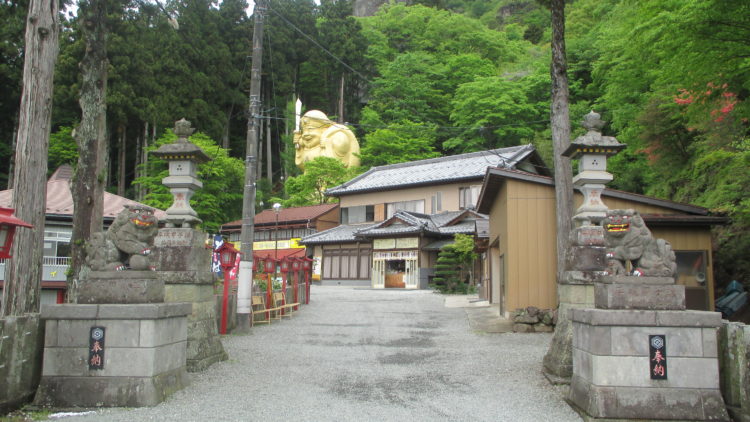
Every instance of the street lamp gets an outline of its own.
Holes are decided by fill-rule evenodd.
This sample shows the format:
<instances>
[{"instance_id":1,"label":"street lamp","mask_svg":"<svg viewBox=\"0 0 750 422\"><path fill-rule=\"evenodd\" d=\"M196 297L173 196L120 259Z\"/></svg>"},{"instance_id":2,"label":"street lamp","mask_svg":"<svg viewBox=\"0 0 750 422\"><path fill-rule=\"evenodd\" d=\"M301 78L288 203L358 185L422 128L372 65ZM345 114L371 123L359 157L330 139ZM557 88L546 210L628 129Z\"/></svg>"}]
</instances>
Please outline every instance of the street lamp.
<instances>
[{"instance_id":1,"label":"street lamp","mask_svg":"<svg viewBox=\"0 0 750 422\"><path fill-rule=\"evenodd\" d=\"M17 226L23 227L32 228L33 226L13 216L14 209L10 208L4 208L0 207L0 259L6 259L11 258L10 251Z\"/></svg>"},{"instance_id":2,"label":"street lamp","mask_svg":"<svg viewBox=\"0 0 750 422\"><path fill-rule=\"evenodd\" d=\"M229 278L231 269L235 266L237 254L240 252L229 242L224 242L216 251L219 255L220 263L224 276L224 282L221 319L220 334L226 334L227 317L228 297L229 286L230 282Z\"/></svg>"}]
</instances>

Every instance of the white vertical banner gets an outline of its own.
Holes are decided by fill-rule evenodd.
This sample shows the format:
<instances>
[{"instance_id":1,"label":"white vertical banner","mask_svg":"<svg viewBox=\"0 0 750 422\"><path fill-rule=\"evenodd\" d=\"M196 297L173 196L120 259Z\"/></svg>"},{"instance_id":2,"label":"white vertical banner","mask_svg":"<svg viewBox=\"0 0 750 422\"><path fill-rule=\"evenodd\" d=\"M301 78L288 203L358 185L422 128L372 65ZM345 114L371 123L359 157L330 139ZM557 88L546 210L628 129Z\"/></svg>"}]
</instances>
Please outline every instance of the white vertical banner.
<instances>
[{"instance_id":1,"label":"white vertical banner","mask_svg":"<svg viewBox=\"0 0 750 422\"><path fill-rule=\"evenodd\" d=\"M252 314L252 261L240 261L238 279L237 308L237 314Z\"/></svg>"}]
</instances>

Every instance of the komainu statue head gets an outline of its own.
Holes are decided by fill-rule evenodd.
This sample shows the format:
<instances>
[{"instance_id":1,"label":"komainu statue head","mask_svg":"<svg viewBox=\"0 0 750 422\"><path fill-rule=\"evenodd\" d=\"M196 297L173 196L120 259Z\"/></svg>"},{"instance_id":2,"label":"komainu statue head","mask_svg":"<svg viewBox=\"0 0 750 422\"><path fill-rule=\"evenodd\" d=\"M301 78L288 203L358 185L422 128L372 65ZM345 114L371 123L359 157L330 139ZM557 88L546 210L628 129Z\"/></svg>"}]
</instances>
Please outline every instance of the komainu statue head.
<instances>
[{"instance_id":1,"label":"komainu statue head","mask_svg":"<svg viewBox=\"0 0 750 422\"><path fill-rule=\"evenodd\" d=\"M662 276L674 277L676 269L675 256L670 244L666 240L653 238L643 219L639 213L631 209L624 210L609 210L601 223L605 231L605 240L607 249L608 271L611 275Z\"/></svg>"}]
</instances>

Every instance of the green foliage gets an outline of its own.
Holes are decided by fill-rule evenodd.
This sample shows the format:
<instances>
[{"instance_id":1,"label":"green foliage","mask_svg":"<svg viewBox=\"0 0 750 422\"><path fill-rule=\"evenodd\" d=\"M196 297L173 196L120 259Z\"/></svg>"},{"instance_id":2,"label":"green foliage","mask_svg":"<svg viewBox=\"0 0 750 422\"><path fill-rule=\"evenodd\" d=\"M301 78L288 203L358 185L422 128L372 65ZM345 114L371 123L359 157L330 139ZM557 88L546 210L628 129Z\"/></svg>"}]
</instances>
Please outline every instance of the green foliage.
<instances>
[{"instance_id":1,"label":"green foliage","mask_svg":"<svg viewBox=\"0 0 750 422\"><path fill-rule=\"evenodd\" d=\"M466 140L467 146L461 146L462 129L450 129L457 121L470 122L466 126L479 127L473 116L465 115L463 109L456 110L453 104L468 102L463 98L457 98L461 87L491 77L499 77L503 69L511 69L524 59L524 52L530 44L519 40L511 40L502 32L491 30L475 19L420 5L410 6L393 4L381 9L377 16L362 19L363 31L369 42L367 54L378 72L370 88L370 99L362 114L366 141L372 139L379 143L387 136L393 136L399 131L397 143L402 144L405 139L415 139L414 131L403 125L416 126L421 125L432 140L432 148L437 151L444 150L444 141L454 137L448 148L458 151L473 150L477 140ZM367 127L367 120L377 120L380 127ZM419 136L419 149L424 150L422 143L427 136ZM366 164L371 162L367 155L362 155Z\"/></svg>"},{"instance_id":2,"label":"green foliage","mask_svg":"<svg viewBox=\"0 0 750 422\"><path fill-rule=\"evenodd\" d=\"M23 53L25 26L27 13L25 1L2 1L0 5L0 50L0 162L8 163L14 151L11 147L17 123L17 116L20 102L21 86L24 60ZM0 185L5 186L8 178L7 174L8 170L7 166L0 166Z\"/></svg>"},{"instance_id":3,"label":"green foliage","mask_svg":"<svg viewBox=\"0 0 750 422\"><path fill-rule=\"evenodd\" d=\"M418 125L413 122L403 120L386 128L379 128L367 135L361 148L360 156L363 167L369 167L438 157L439 153L434 150L434 146L436 135L436 127L427 125Z\"/></svg>"},{"instance_id":4,"label":"green foliage","mask_svg":"<svg viewBox=\"0 0 750 422\"><path fill-rule=\"evenodd\" d=\"M749 228L747 194L747 144L750 131L750 105L746 100L750 87L750 67L746 58L750 55L750 7L744 2L729 2L714 0L620 2L612 0L582 0L573 4L568 15L568 49L577 97L595 101L597 110L612 122L613 133L630 148L612 159L613 186L622 189L700 205L732 218L732 224L715 230L718 249L715 256L719 283L749 277L750 259L735 252L747 246L744 240Z\"/></svg>"},{"instance_id":5,"label":"green foliage","mask_svg":"<svg viewBox=\"0 0 750 422\"><path fill-rule=\"evenodd\" d=\"M474 250L474 241L473 236L460 234L456 234L454 243L444 246L439 252L435 267L435 276L432 280L432 287L438 290L442 293L465 294L472 292L474 288L473 283L464 281L467 279L466 271L470 271L477 256ZM471 274L467 277L471 279Z\"/></svg>"},{"instance_id":6,"label":"green foliage","mask_svg":"<svg viewBox=\"0 0 750 422\"><path fill-rule=\"evenodd\" d=\"M201 133L196 133L190 137L190 141L201 148L212 160L198 166L198 177L203 183L203 188L197 191L191 201L191 205L203 222L204 230L218 232L220 225L240 218L242 210L242 201L245 171L243 162L237 158L229 157L227 150L217 146L215 142L207 136ZM167 187L162 184L161 180L168 175L168 167L166 161L150 157L147 166L147 176L141 177L135 180L134 184L141 185L146 188L148 192L143 202L151 206L162 209L168 208L172 203L172 197ZM161 146L175 141L177 136L170 129L151 146L149 150L157 149Z\"/></svg>"},{"instance_id":7,"label":"green foliage","mask_svg":"<svg viewBox=\"0 0 750 422\"><path fill-rule=\"evenodd\" d=\"M77 164L78 156L78 151L76 142L72 135L72 127L61 127L58 131L54 132L50 135L48 166L48 172L54 172L60 165L67 164L75 168Z\"/></svg>"},{"instance_id":8,"label":"green foliage","mask_svg":"<svg viewBox=\"0 0 750 422\"><path fill-rule=\"evenodd\" d=\"M263 278L257 278L253 280L256 288L262 293L267 291L267 280ZM272 288L275 292L281 290L282 286L282 282L278 279L273 281Z\"/></svg>"},{"instance_id":9,"label":"green foliage","mask_svg":"<svg viewBox=\"0 0 750 422\"><path fill-rule=\"evenodd\" d=\"M333 158L320 156L309 162L305 163L305 172L298 176L289 178L286 182L285 188L288 199L282 201L283 207L294 207L335 202L336 198L324 196L324 193L326 189L336 186L348 180L353 177L356 170L349 170L339 161Z\"/></svg>"},{"instance_id":10,"label":"green foliage","mask_svg":"<svg viewBox=\"0 0 750 422\"><path fill-rule=\"evenodd\" d=\"M478 258L478 254L474 251L475 245L474 240L474 236L463 234L456 234L454 237L455 241L453 244L453 249L460 264L464 267L469 267Z\"/></svg>"},{"instance_id":11,"label":"green foliage","mask_svg":"<svg viewBox=\"0 0 750 422\"><path fill-rule=\"evenodd\" d=\"M451 118L457 126L474 126L457 137L450 139L443 144L444 148L462 153L493 148L517 145L533 136L533 128L526 124L518 124L519 121L529 121L539 119L537 111L529 102L525 93L519 85L499 77L483 77L462 85L458 89L452 102L452 109Z\"/></svg>"}]
</instances>

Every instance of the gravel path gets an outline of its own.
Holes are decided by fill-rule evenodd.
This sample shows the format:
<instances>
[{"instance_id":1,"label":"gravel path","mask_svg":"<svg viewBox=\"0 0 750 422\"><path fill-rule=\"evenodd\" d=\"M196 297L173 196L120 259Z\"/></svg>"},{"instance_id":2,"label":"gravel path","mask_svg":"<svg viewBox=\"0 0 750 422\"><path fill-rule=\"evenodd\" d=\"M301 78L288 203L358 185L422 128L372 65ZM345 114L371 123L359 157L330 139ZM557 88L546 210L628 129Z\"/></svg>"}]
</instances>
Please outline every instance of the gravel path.
<instances>
[{"instance_id":1,"label":"gravel path","mask_svg":"<svg viewBox=\"0 0 750 422\"><path fill-rule=\"evenodd\" d=\"M214 365L204 373L192 374L192 384L156 407L133 409L104 409L91 416L64 418L65 421L361 421L579 421L580 417L563 402L559 391L549 385L541 373L541 361L551 339L550 334L487 334L471 332L464 309L443 307L445 297L428 291L397 291L313 286L311 304L304 307L292 319L254 327L251 335L231 335L222 339L231 360Z\"/></svg>"}]
</instances>

